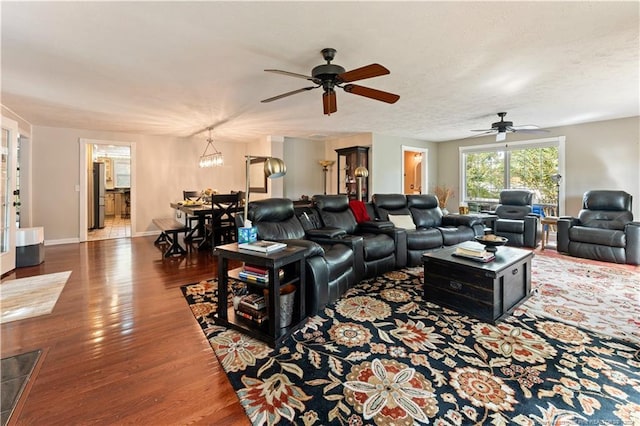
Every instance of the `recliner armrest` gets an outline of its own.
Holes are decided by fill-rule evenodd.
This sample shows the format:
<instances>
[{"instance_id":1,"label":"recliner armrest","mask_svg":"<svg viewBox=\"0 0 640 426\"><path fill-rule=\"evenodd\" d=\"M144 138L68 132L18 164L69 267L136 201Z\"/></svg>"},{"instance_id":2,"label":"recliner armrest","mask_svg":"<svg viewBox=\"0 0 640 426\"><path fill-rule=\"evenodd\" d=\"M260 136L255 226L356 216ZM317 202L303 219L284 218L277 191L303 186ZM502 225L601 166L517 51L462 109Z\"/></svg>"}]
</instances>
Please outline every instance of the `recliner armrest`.
<instances>
[{"instance_id":1,"label":"recliner armrest","mask_svg":"<svg viewBox=\"0 0 640 426\"><path fill-rule=\"evenodd\" d=\"M477 216L465 215L460 215L450 214L442 217L442 226L465 226L472 227L478 224L483 224L483 219Z\"/></svg>"},{"instance_id":2,"label":"recliner armrest","mask_svg":"<svg viewBox=\"0 0 640 426\"><path fill-rule=\"evenodd\" d=\"M364 222L358 224L358 232L374 232L379 231L385 229L389 229L394 228L394 224L391 221L376 220L372 221L368 221Z\"/></svg>"},{"instance_id":3,"label":"recliner armrest","mask_svg":"<svg viewBox=\"0 0 640 426\"><path fill-rule=\"evenodd\" d=\"M569 246L569 229L573 226L579 224L579 220L570 216L562 216L558 218L557 227L557 251L563 253L567 253Z\"/></svg>"},{"instance_id":4,"label":"recliner armrest","mask_svg":"<svg viewBox=\"0 0 640 426\"><path fill-rule=\"evenodd\" d=\"M346 235L346 230L339 228L334 228L324 227L326 228L310 229L306 231L307 236L311 238L317 237L334 238L344 235Z\"/></svg>"},{"instance_id":5,"label":"recliner armrest","mask_svg":"<svg viewBox=\"0 0 640 426\"><path fill-rule=\"evenodd\" d=\"M375 233L385 234L390 236L393 239L395 247L396 267L399 268L405 267L407 264L407 233L405 229L401 228L394 228L384 228Z\"/></svg>"},{"instance_id":6,"label":"recliner armrest","mask_svg":"<svg viewBox=\"0 0 640 426\"><path fill-rule=\"evenodd\" d=\"M625 255L627 264L640 265L640 222L630 222L625 225L624 229L626 240Z\"/></svg>"},{"instance_id":7,"label":"recliner armrest","mask_svg":"<svg viewBox=\"0 0 640 426\"><path fill-rule=\"evenodd\" d=\"M533 248L537 247L538 241L538 231L537 226L539 218L538 215L530 214L524 217L524 236L523 234L524 242L524 246Z\"/></svg>"}]
</instances>

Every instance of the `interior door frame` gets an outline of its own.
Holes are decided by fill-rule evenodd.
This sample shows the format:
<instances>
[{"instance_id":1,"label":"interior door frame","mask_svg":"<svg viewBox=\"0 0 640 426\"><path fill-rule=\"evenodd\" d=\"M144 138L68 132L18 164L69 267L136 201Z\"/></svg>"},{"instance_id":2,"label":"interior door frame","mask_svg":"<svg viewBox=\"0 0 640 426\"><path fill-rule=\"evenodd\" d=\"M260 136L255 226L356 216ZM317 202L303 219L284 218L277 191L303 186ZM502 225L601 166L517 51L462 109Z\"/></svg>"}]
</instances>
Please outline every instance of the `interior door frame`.
<instances>
[{"instance_id":1,"label":"interior door frame","mask_svg":"<svg viewBox=\"0 0 640 426\"><path fill-rule=\"evenodd\" d=\"M8 130L7 144L9 151L7 154L7 175L6 200L2 200L2 209L7 208L7 215L6 219L9 221L7 229L7 251L0 251L0 277L12 271L16 268L16 240L17 228L16 223L17 219L14 192L17 188L17 149L19 133L19 128L17 122L3 116L1 117L2 131ZM5 224L0 224L0 226L5 226Z\"/></svg>"},{"instance_id":2,"label":"interior door frame","mask_svg":"<svg viewBox=\"0 0 640 426\"><path fill-rule=\"evenodd\" d=\"M422 153L421 168L421 180L422 194L428 194L428 167L427 167L429 160L429 149L427 148L402 145L401 148L401 180L400 184L401 192L404 193L404 189L405 177L406 174L404 160L405 156L405 152L418 152Z\"/></svg>"},{"instance_id":3,"label":"interior door frame","mask_svg":"<svg viewBox=\"0 0 640 426\"><path fill-rule=\"evenodd\" d=\"M79 221L78 228L79 242L86 242L88 239L88 202L87 198L88 190L88 178L87 161L88 145L109 145L128 146L130 150L130 215L131 237L135 236L136 222L136 179L136 142L123 141L101 140L81 138L79 140L80 149L79 162L79 175L80 179L79 192Z\"/></svg>"}]
</instances>

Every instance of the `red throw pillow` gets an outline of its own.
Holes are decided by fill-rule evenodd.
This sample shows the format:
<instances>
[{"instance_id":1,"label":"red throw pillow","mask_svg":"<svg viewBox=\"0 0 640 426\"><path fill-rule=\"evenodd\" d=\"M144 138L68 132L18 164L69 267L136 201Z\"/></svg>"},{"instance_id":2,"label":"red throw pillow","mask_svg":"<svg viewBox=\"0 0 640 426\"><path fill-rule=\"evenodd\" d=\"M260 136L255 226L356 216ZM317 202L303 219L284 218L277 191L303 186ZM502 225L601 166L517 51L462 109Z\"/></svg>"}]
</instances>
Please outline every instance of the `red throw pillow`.
<instances>
[{"instance_id":1,"label":"red throw pillow","mask_svg":"<svg viewBox=\"0 0 640 426\"><path fill-rule=\"evenodd\" d=\"M366 207L363 201L354 200L350 200L349 205L356 219L357 223L362 223L371 220L367 212Z\"/></svg>"}]
</instances>

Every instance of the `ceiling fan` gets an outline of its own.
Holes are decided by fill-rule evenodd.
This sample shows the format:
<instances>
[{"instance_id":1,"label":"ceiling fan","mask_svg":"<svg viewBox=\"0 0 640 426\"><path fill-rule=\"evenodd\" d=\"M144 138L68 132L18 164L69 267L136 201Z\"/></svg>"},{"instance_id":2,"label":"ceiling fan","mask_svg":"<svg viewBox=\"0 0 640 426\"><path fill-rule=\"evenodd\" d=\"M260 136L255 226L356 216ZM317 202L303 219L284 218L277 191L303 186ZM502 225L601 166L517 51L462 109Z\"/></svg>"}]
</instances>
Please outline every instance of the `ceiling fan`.
<instances>
[{"instance_id":1,"label":"ceiling fan","mask_svg":"<svg viewBox=\"0 0 640 426\"><path fill-rule=\"evenodd\" d=\"M372 99L393 104L400 98L398 95L350 83L356 81L388 74L391 72L381 65L373 63L347 72L342 66L330 63L335 58L336 50L332 48L324 48L321 52L327 63L312 68L311 76L285 71L273 69L265 69L264 71L305 79L313 82L315 86L306 87L278 95L261 101L263 103L270 102L302 92L323 87L323 107L325 116L337 112L337 105L335 88L340 87L346 92L366 97Z\"/></svg>"},{"instance_id":2,"label":"ceiling fan","mask_svg":"<svg viewBox=\"0 0 640 426\"><path fill-rule=\"evenodd\" d=\"M504 121L504 117L506 116L507 112L500 112L496 114L500 117L500 121L492 123L491 129L470 130L474 132L484 132L480 135L496 133L496 141L505 141L507 132L534 133L539 133L548 132L548 130L541 129L535 125L514 126L512 121Z\"/></svg>"}]
</instances>

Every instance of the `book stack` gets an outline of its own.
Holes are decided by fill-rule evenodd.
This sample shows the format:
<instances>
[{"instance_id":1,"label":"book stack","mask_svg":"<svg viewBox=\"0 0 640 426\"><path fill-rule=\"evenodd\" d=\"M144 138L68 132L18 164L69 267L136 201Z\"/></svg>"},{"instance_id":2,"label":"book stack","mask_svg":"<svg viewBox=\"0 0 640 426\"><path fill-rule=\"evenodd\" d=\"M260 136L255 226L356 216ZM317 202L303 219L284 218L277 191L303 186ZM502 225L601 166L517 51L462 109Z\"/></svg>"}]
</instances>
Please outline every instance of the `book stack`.
<instances>
[{"instance_id":1,"label":"book stack","mask_svg":"<svg viewBox=\"0 0 640 426\"><path fill-rule=\"evenodd\" d=\"M236 310L236 314L241 317L245 318L260 324L267 320L268 316L265 297L262 295L252 293L242 297L238 303L238 306Z\"/></svg>"},{"instance_id":2,"label":"book stack","mask_svg":"<svg viewBox=\"0 0 640 426\"><path fill-rule=\"evenodd\" d=\"M285 249L288 246L284 243L270 241L260 240L258 241L237 244L239 249L255 251L256 252L267 253L267 254Z\"/></svg>"},{"instance_id":3,"label":"book stack","mask_svg":"<svg viewBox=\"0 0 640 426\"><path fill-rule=\"evenodd\" d=\"M238 277L242 280L246 282L255 283L269 283L269 269L265 267L257 266L253 265L245 264L242 269L238 274ZM278 272L280 278L283 278L284 272L281 268Z\"/></svg>"},{"instance_id":4,"label":"book stack","mask_svg":"<svg viewBox=\"0 0 640 426\"><path fill-rule=\"evenodd\" d=\"M453 254L456 256L465 258L473 260L484 263L489 262L495 259L494 253L488 252L483 245L471 241L467 241L462 243L457 246Z\"/></svg>"}]
</instances>

